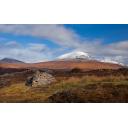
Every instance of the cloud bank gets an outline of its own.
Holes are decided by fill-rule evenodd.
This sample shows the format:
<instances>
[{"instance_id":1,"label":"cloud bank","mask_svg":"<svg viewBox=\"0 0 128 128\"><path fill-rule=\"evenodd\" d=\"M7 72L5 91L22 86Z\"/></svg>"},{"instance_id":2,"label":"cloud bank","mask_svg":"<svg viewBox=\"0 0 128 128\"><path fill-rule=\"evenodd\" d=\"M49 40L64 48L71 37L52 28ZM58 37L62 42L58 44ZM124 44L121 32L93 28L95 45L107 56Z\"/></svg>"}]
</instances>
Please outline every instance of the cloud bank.
<instances>
[{"instance_id":1,"label":"cloud bank","mask_svg":"<svg viewBox=\"0 0 128 128\"><path fill-rule=\"evenodd\" d=\"M86 37L82 37L74 31L62 25L0 25L0 32L5 33L10 33L16 35L28 36L37 37L49 40L61 47L59 49L55 49L55 51L52 51L52 48L48 48L46 45L39 43L28 43L26 47L23 46L19 43L15 41L8 42L4 43L0 42L1 46L0 47L0 57L5 57L3 56L19 58L23 60L31 62L38 61L43 61L51 59L54 59L54 54L58 51L64 50L70 48L77 51L77 50L87 52L93 56L99 58L104 58L115 59L113 60L118 61L121 63L128 64L128 40L124 41L116 42L112 42L108 44L105 44L100 40L95 39L91 41L87 40L87 38Z\"/></svg>"},{"instance_id":2,"label":"cloud bank","mask_svg":"<svg viewBox=\"0 0 128 128\"><path fill-rule=\"evenodd\" d=\"M52 55L50 54L49 50L44 44L34 43L28 43L27 46L24 46L19 43L14 41L9 41L11 42L1 43L0 48L1 49L0 52L0 57L1 59L5 57L10 58L12 58L24 61L25 62L34 62L45 61L50 60Z\"/></svg>"}]
</instances>

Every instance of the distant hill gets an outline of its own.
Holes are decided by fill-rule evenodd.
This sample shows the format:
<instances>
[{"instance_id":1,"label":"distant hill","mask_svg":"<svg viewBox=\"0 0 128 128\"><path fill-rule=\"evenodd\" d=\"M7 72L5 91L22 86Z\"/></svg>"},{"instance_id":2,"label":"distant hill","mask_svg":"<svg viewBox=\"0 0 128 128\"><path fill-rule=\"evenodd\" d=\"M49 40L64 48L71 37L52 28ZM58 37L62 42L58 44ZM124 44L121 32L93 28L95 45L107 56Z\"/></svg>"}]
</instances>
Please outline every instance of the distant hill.
<instances>
[{"instance_id":1,"label":"distant hill","mask_svg":"<svg viewBox=\"0 0 128 128\"><path fill-rule=\"evenodd\" d=\"M42 62L34 64L31 65L31 66L39 68L59 69L70 69L77 68L85 70L89 70L104 69L118 69L123 67L122 65L110 63L96 61L94 60L88 60L84 61L78 60L59 60L61 61L56 61Z\"/></svg>"},{"instance_id":2,"label":"distant hill","mask_svg":"<svg viewBox=\"0 0 128 128\"><path fill-rule=\"evenodd\" d=\"M75 60L77 59L72 59L70 60L62 60L50 61L46 62L34 63L24 63L20 61L13 61L15 60L7 61L3 60L1 64L0 62L0 68L9 68L22 69L26 69L24 68L28 69L35 68L41 69L43 68L50 69L57 69L70 70L76 68L78 68L84 70L90 70L105 69L118 69L123 67L122 65L110 63L95 61L97 60L89 60L83 61L83 58L82 61L79 59Z\"/></svg>"},{"instance_id":3,"label":"distant hill","mask_svg":"<svg viewBox=\"0 0 128 128\"><path fill-rule=\"evenodd\" d=\"M0 60L0 63L24 63L24 62L14 59L10 58L4 58Z\"/></svg>"}]
</instances>

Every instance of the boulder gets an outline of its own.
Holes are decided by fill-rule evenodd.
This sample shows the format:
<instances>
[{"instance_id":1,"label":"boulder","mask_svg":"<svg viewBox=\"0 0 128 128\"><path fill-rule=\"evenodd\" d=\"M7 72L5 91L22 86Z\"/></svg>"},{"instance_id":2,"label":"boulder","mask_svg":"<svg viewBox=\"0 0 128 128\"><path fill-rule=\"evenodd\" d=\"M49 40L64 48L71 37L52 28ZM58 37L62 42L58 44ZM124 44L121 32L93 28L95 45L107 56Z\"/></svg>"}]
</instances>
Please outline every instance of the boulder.
<instances>
[{"instance_id":1,"label":"boulder","mask_svg":"<svg viewBox=\"0 0 128 128\"><path fill-rule=\"evenodd\" d=\"M26 83L27 86L38 87L46 87L50 85L55 82L56 82L56 79L50 74L46 72L44 72L36 71L33 75L33 76L27 78Z\"/></svg>"}]
</instances>

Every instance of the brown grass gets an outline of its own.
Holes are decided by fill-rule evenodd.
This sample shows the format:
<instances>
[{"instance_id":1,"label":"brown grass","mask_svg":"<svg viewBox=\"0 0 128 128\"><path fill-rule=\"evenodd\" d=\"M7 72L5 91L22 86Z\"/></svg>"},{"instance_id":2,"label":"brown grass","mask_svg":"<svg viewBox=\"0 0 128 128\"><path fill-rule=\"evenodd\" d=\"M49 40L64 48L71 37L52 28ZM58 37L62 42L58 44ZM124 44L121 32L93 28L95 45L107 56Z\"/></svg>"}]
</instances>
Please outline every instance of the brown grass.
<instances>
[{"instance_id":1,"label":"brown grass","mask_svg":"<svg viewBox=\"0 0 128 128\"><path fill-rule=\"evenodd\" d=\"M117 64L107 63L95 61L51 61L47 62L44 62L32 64L25 63L21 64L13 63L12 64L8 63L0 63L0 67L3 68L28 68L28 67L30 68L34 67L35 68L49 68L49 70L52 66L52 69L71 69L75 68L86 69L92 69L90 70L95 69L118 69L122 67L122 66Z\"/></svg>"},{"instance_id":2,"label":"brown grass","mask_svg":"<svg viewBox=\"0 0 128 128\"><path fill-rule=\"evenodd\" d=\"M102 98L108 96L106 97L112 98L111 96L112 94L109 95L107 94L111 93L110 88L114 90L115 92L112 93L116 93L117 90L118 91L120 92L122 97L122 95L127 93L128 85L128 76L124 76L123 75L119 76L109 76L105 77L91 76L76 77L62 78L64 77L59 78L58 82L57 83L50 86L51 87L43 88L38 88L28 87L22 82L23 83L14 84L10 86L4 87L0 89L0 102L46 102L48 98L60 92L74 90L75 88L75 92L76 94L78 93L79 95L79 99L80 97L86 99L87 99L87 96L90 99L94 99L95 97ZM82 93L79 91L84 89L86 93L86 94L82 92ZM63 99L61 99L62 101L63 103ZM124 86L124 90L123 88Z\"/></svg>"}]
</instances>

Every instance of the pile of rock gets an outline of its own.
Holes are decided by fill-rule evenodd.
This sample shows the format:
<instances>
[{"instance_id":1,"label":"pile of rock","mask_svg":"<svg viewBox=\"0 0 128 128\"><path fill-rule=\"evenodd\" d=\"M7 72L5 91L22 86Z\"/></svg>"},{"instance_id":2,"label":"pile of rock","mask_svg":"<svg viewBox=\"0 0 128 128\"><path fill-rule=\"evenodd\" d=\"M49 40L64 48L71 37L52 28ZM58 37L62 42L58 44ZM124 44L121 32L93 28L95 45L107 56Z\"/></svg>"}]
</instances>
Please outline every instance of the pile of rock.
<instances>
[{"instance_id":1,"label":"pile of rock","mask_svg":"<svg viewBox=\"0 0 128 128\"><path fill-rule=\"evenodd\" d=\"M33 76L27 78L26 85L34 87L46 87L50 85L55 82L56 82L56 79L50 74L46 72L44 72L36 71L33 75Z\"/></svg>"}]
</instances>

